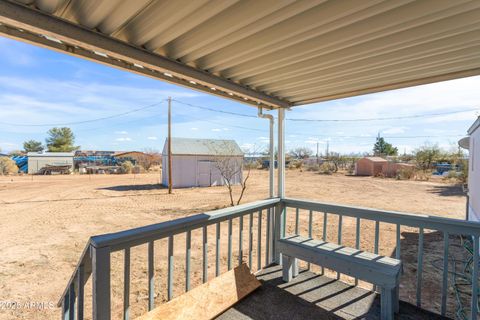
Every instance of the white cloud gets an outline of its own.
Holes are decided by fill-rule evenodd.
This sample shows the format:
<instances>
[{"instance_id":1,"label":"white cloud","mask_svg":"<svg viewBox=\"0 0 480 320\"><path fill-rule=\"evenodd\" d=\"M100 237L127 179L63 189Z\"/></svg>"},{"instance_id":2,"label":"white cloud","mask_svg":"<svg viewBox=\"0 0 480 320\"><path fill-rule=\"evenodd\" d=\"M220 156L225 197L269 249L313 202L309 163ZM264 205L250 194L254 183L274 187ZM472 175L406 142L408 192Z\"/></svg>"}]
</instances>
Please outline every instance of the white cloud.
<instances>
[{"instance_id":1,"label":"white cloud","mask_svg":"<svg viewBox=\"0 0 480 320\"><path fill-rule=\"evenodd\" d=\"M190 129L190 130L195 131L199 130L197 129L199 128L193 127L191 128Z\"/></svg>"},{"instance_id":2,"label":"white cloud","mask_svg":"<svg viewBox=\"0 0 480 320\"><path fill-rule=\"evenodd\" d=\"M129 137L120 137L122 138L118 138L114 140L121 142L126 142L131 141L133 140Z\"/></svg>"},{"instance_id":3,"label":"white cloud","mask_svg":"<svg viewBox=\"0 0 480 320\"><path fill-rule=\"evenodd\" d=\"M146 138L149 140L155 140L159 139L155 136L150 136Z\"/></svg>"},{"instance_id":4,"label":"white cloud","mask_svg":"<svg viewBox=\"0 0 480 320\"><path fill-rule=\"evenodd\" d=\"M407 127L391 127L389 128L380 132L383 134L402 134L406 132L409 128Z\"/></svg>"},{"instance_id":5,"label":"white cloud","mask_svg":"<svg viewBox=\"0 0 480 320\"><path fill-rule=\"evenodd\" d=\"M210 130L214 132L218 132L222 131L222 130L218 128L215 128L213 129Z\"/></svg>"},{"instance_id":6,"label":"white cloud","mask_svg":"<svg viewBox=\"0 0 480 320\"><path fill-rule=\"evenodd\" d=\"M126 131L115 131L115 134L120 135L125 135L129 133Z\"/></svg>"}]
</instances>

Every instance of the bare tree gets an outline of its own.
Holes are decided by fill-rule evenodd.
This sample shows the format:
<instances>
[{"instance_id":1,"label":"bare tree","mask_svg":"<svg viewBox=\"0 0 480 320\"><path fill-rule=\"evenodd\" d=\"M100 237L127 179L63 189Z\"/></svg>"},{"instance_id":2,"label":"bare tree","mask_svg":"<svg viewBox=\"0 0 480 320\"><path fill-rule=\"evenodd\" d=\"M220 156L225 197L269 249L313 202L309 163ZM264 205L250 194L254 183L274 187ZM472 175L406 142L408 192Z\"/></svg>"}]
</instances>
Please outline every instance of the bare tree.
<instances>
[{"instance_id":1,"label":"bare tree","mask_svg":"<svg viewBox=\"0 0 480 320\"><path fill-rule=\"evenodd\" d=\"M138 156L137 159L138 164L143 167L146 171L150 170L152 166L159 165L161 161L161 155L157 150L151 149L145 149L142 155Z\"/></svg>"},{"instance_id":2,"label":"bare tree","mask_svg":"<svg viewBox=\"0 0 480 320\"><path fill-rule=\"evenodd\" d=\"M213 162L215 167L221 176L229 192L230 204L232 206L240 204L247 188L247 184L250 174L251 166L245 166L244 166L243 159L238 157L239 155L238 150L235 145L226 141L219 146L214 147L216 155ZM236 202L234 199L234 184L240 184L240 193ZM247 173L244 177L242 173L244 167L247 169Z\"/></svg>"}]
</instances>

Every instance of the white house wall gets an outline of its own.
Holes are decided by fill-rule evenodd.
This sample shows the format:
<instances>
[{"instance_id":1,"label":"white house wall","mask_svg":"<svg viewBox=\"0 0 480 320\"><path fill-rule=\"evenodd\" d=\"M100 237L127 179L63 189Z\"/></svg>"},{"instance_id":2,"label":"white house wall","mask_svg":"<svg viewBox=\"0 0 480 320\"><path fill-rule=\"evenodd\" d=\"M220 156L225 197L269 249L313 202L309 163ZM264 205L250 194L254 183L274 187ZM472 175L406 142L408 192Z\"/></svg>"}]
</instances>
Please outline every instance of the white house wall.
<instances>
[{"instance_id":1,"label":"white house wall","mask_svg":"<svg viewBox=\"0 0 480 320\"><path fill-rule=\"evenodd\" d=\"M199 173L199 162L204 161L211 163L210 170L211 174L210 179L210 186L225 185L218 169L215 167L215 157L211 156L180 155L174 155L172 158L172 179L173 187L176 188L195 187L200 186ZM168 185L168 156L164 156L162 159L162 184L166 186ZM236 174L233 180L233 184L239 184L242 178L241 169L238 174ZM243 157L235 157L236 161L235 162L237 166L241 166L243 161Z\"/></svg>"},{"instance_id":2,"label":"white house wall","mask_svg":"<svg viewBox=\"0 0 480 320\"><path fill-rule=\"evenodd\" d=\"M469 176L468 180L469 196L469 220L476 221L480 221L480 154L480 129L478 128L470 135L469 162Z\"/></svg>"}]
</instances>

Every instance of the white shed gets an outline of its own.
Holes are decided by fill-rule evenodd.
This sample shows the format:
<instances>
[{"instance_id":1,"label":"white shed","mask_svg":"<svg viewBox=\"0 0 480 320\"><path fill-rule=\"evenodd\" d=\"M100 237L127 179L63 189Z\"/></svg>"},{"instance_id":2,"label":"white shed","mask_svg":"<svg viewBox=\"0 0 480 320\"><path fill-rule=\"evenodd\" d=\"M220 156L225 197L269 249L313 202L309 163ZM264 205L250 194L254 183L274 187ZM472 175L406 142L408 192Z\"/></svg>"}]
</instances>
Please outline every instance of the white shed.
<instances>
[{"instance_id":1,"label":"white shed","mask_svg":"<svg viewBox=\"0 0 480 320\"><path fill-rule=\"evenodd\" d=\"M480 221L480 153L480 116L468 130L469 138L469 165L468 188L469 192L468 211L468 220L475 221Z\"/></svg>"},{"instance_id":2,"label":"white shed","mask_svg":"<svg viewBox=\"0 0 480 320\"><path fill-rule=\"evenodd\" d=\"M226 172L231 178L232 184L239 184L242 178L242 168L244 155L237 143L233 140L196 139L188 138L172 138L172 186L175 188L216 186L225 184L221 171ZM162 184L168 186L168 139L166 139L162 154Z\"/></svg>"},{"instance_id":3,"label":"white shed","mask_svg":"<svg viewBox=\"0 0 480 320\"><path fill-rule=\"evenodd\" d=\"M46 152L44 153L30 152L27 154L28 158L28 174L35 174L39 172L43 168L49 166L69 166L72 171L74 162L73 164L74 153L62 152Z\"/></svg>"}]
</instances>

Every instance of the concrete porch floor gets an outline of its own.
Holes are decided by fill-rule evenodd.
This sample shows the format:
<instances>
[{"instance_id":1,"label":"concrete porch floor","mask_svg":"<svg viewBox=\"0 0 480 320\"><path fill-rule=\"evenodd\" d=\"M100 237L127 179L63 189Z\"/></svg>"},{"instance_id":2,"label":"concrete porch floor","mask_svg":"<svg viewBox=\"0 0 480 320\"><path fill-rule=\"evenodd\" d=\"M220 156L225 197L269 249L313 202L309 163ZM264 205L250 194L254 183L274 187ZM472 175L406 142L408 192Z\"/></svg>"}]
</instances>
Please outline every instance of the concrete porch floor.
<instances>
[{"instance_id":1,"label":"concrete porch floor","mask_svg":"<svg viewBox=\"0 0 480 320\"><path fill-rule=\"evenodd\" d=\"M297 320L316 319L380 319L380 300L378 295L368 290L348 285L339 281L307 271L302 271L292 282L284 283L281 277L281 266L275 265L263 270L257 277L262 282L263 286L217 318L221 320L245 320L250 319L254 320L273 319ZM400 312L395 319L448 319L418 308L408 303L400 301Z\"/></svg>"}]
</instances>

